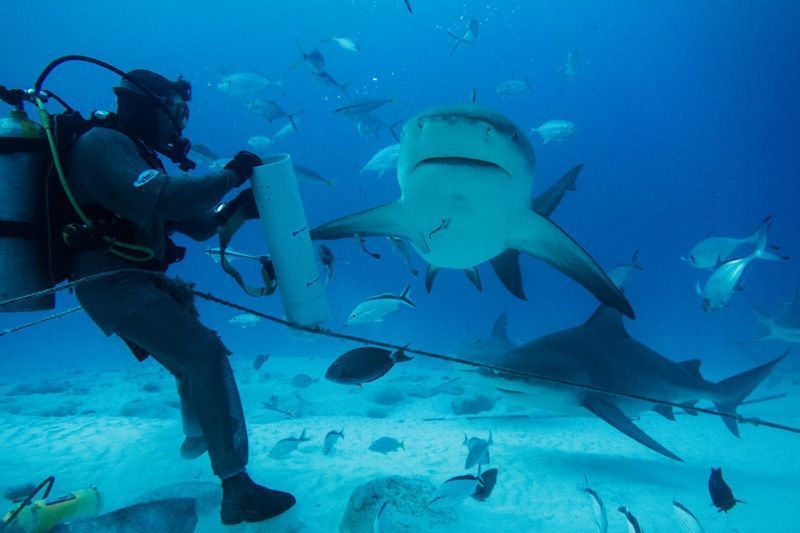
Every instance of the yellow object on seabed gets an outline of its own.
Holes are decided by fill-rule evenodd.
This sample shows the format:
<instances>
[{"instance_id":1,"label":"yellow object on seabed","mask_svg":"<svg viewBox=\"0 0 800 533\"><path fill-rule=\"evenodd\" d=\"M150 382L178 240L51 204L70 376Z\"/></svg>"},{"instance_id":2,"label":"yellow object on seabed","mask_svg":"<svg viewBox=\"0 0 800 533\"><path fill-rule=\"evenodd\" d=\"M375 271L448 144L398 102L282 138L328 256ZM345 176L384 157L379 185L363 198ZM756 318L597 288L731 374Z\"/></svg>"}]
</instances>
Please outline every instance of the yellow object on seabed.
<instances>
[{"instance_id":1,"label":"yellow object on seabed","mask_svg":"<svg viewBox=\"0 0 800 533\"><path fill-rule=\"evenodd\" d=\"M100 513L101 505L101 497L97 488L93 485L88 488L74 491L59 497L36 500L22 507L17 507L6 514L0 523L0 533L42 533L51 531L57 524L70 520L96 516Z\"/></svg>"}]
</instances>

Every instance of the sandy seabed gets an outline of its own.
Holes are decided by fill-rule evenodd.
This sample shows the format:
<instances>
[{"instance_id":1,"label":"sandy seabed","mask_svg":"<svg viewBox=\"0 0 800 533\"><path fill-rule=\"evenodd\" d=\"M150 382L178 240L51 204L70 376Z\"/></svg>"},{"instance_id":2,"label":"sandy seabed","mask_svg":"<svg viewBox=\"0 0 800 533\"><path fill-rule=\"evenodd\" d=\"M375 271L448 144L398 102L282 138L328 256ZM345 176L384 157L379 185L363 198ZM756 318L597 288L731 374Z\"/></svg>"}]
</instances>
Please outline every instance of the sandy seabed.
<instances>
[{"instance_id":1,"label":"sandy seabed","mask_svg":"<svg viewBox=\"0 0 800 533\"><path fill-rule=\"evenodd\" d=\"M800 436L761 427L742 426L740 440L732 436L718 419L680 415L675 423L649 413L637 422L645 431L684 459L684 464L666 459L631 440L596 418L567 418L524 408L489 390L495 406L478 420L453 415L450 403L473 394L458 369L430 366L414 361L396 367L380 381L361 387L346 387L323 380L329 359L273 356L257 371L249 359L232 357L247 417L250 437L250 475L260 483L296 494L299 504L285 516L271 522L225 528L219 524L219 505L200 506L198 532L226 530L320 532L337 532L350 495L357 486L380 476L399 475L425 478L435 485L464 472L464 434L485 438L492 429L491 466L499 468L498 485L485 503L468 499L454 508L455 520L441 526L440 531L497 531L594 532L590 497L582 491L585 477L605 502L610 531L627 531L626 521L616 509L625 504L647 532L682 531L673 516L672 501L677 499L695 514L707 532L800 532L797 503L800 498ZM53 375L4 374L0 382L0 488L39 481L49 475L56 475L54 495L96 484L103 496L105 512L137 502L144 493L175 483L216 483L206 457L187 462L177 454L182 438L174 380L152 360L133 368L101 372L58 369ZM754 397L783 392L787 398L742 407L743 414L799 426L797 386L755 391ZM737 498L745 501L725 515L711 506L707 485L710 467L721 467ZM268 457L269 450L279 440L305 431L311 439L282 460ZM405 449L386 455L367 450L370 444L381 435L404 441ZM342 429L345 436L331 456L322 455L322 442L328 431ZM423 398L425 392L457 378L443 393ZM293 384L293 378L302 372L318 382ZM293 419L265 407L264 402L297 415ZM502 418L528 414L530 418Z\"/></svg>"}]
</instances>

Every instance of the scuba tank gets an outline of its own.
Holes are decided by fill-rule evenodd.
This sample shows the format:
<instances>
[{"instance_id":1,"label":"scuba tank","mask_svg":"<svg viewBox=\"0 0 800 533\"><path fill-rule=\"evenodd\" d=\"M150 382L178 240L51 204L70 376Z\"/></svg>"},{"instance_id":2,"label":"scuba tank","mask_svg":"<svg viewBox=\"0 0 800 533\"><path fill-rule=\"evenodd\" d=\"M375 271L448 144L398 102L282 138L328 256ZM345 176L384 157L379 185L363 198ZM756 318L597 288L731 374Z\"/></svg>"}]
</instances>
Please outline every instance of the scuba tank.
<instances>
[{"instance_id":1,"label":"scuba tank","mask_svg":"<svg viewBox=\"0 0 800 533\"><path fill-rule=\"evenodd\" d=\"M48 147L43 128L28 118L26 113L20 108L11 110L8 117L0 119L0 301L6 300L52 287L48 266L45 217L45 184L47 168L50 160ZM32 311L50 309L55 305L55 296L51 294L1 307L0 312Z\"/></svg>"},{"instance_id":2,"label":"scuba tank","mask_svg":"<svg viewBox=\"0 0 800 533\"><path fill-rule=\"evenodd\" d=\"M51 531L54 527L65 521L96 516L100 513L102 504L101 496L96 486L70 492L59 497L49 498L47 496L55 478L49 478L38 487L40 488L47 483L49 487L43 499L32 501L30 496L21 505L6 514L0 521L0 533L42 533Z\"/></svg>"}]
</instances>

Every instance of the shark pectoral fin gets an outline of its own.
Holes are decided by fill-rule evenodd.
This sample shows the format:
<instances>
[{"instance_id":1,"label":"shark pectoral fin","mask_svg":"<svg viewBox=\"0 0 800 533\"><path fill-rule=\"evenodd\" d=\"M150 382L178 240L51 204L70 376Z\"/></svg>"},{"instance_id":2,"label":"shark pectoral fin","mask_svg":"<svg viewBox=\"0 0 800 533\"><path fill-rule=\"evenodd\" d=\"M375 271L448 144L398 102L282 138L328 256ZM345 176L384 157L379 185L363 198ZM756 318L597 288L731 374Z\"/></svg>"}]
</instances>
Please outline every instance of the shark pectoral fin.
<instances>
[{"instance_id":1,"label":"shark pectoral fin","mask_svg":"<svg viewBox=\"0 0 800 533\"><path fill-rule=\"evenodd\" d=\"M519 264L519 252L514 249L508 249L491 260L491 264L494 270L501 282L506 288L513 295L521 300L527 300L523 287L521 271Z\"/></svg>"},{"instance_id":2,"label":"shark pectoral fin","mask_svg":"<svg viewBox=\"0 0 800 533\"><path fill-rule=\"evenodd\" d=\"M400 203L395 202L363 211L337 219L317 227L311 231L311 238L316 240L339 239L356 235L367 236L386 236L390 235L398 237L411 239L403 223L405 219L403 207Z\"/></svg>"},{"instance_id":3,"label":"shark pectoral fin","mask_svg":"<svg viewBox=\"0 0 800 533\"><path fill-rule=\"evenodd\" d=\"M661 415L665 418L671 421L675 421L676 419L671 406L661 404L663 405L658 405L654 407L653 411Z\"/></svg>"},{"instance_id":4,"label":"shark pectoral fin","mask_svg":"<svg viewBox=\"0 0 800 533\"><path fill-rule=\"evenodd\" d=\"M631 318L635 316L632 307L622 292L607 275L603 270L582 247L553 222L533 211L528 211L521 220L515 221L514 227L517 232L509 239L508 247L527 253L550 264L582 285L604 303L618 310Z\"/></svg>"},{"instance_id":5,"label":"shark pectoral fin","mask_svg":"<svg viewBox=\"0 0 800 533\"><path fill-rule=\"evenodd\" d=\"M674 460L682 461L682 459L667 449L652 438L632 422L617 406L606 399L598 395L589 395L582 401L582 406L626 435L654 451Z\"/></svg>"},{"instance_id":6,"label":"shark pectoral fin","mask_svg":"<svg viewBox=\"0 0 800 533\"><path fill-rule=\"evenodd\" d=\"M515 395L518 394L525 394L525 392L523 391L515 390L506 388L496 387L497 391L502 393Z\"/></svg>"},{"instance_id":7,"label":"shark pectoral fin","mask_svg":"<svg viewBox=\"0 0 800 533\"><path fill-rule=\"evenodd\" d=\"M432 290L433 283L439 271L438 268L428 263L426 272L425 283L426 292L430 294Z\"/></svg>"},{"instance_id":8,"label":"shark pectoral fin","mask_svg":"<svg viewBox=\"0 0 800 533\"><path fill-rule=\"evenodd\" d=\"M471 268L473 269L465 269L464 272L467 277L472 284L477 288L479 292L482 292L482 285L479 273L476 267Z\"/></svg>"}]
</instances>

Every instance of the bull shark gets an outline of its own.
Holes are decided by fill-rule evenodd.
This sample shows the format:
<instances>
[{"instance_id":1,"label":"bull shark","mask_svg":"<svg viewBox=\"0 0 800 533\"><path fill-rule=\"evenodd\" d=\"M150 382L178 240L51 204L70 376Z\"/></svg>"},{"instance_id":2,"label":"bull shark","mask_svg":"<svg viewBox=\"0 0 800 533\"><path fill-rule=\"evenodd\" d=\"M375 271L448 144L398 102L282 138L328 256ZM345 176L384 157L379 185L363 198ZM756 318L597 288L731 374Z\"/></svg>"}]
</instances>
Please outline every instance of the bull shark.
<instances>
[{"instance_id":1,"label":"bull shark","mask_svg":"<svg viewBox=\"0 0 800 533\"><path fill-rule=\"evenodd\" d=\"M515 287L511 294L524 295L515 254L502 254L507 251L527 253L548 263L580 283L600 300L630 317L634 316L633 309L623 294L590 255L557 225L534 209L530 197L536 162L532 147L524 133L508 119L490 109L473 103L427 109L409 120L402 129L397 171L401 195L396 201L334 220L312 230L311 239L335 239L355 236L391 236L409 240L418 253L433 267L462 269L478 280L476 266L494 258L493 267L506 287Z\"/></svg>"},{"instance_id":2,"label":"bull shark","mask_svg":"<svg viewBox=\"0 0 800 533\"><path fill-rule=\"evenodd\" d=\"M743 343L743 344L769 340L773 340L796 344L800 343L800 297L796 283L792 300L787 302L781 309L772 316L754 303L752 300L748 299L758 317L759 322L763 330L762 336Z\"/></svg>"},{"instance_id":3,"label":"bull shark","mask_svg":"<svg viewBox=\"0 0 800 533\"><path fill-rule=\"evenodd\" d=\"M692 409L699 400L711 400L721 412L735 413L738 405L763 381L786 354L760 366L715 383L707 380L700 373L701 361L696 359L680 362L670 360L631 337L625 329L622 313L602 304L583 325L553 333L519 346L491 359L492 364L505 369L590 385L604 389L664 400L682 405L688 414L697 414ZM595 415L626 435L654 451L679 462L681 458L666 448L633 423L630 417L652 410L670 420L676 420L672 407L575 388L551 385L541 381L522 378L506 373L481 370L500 390L542 408L570 415ZM734 436L739 436L737 420L723 417L723 421Z\"/></svg>"}]
</instances>

